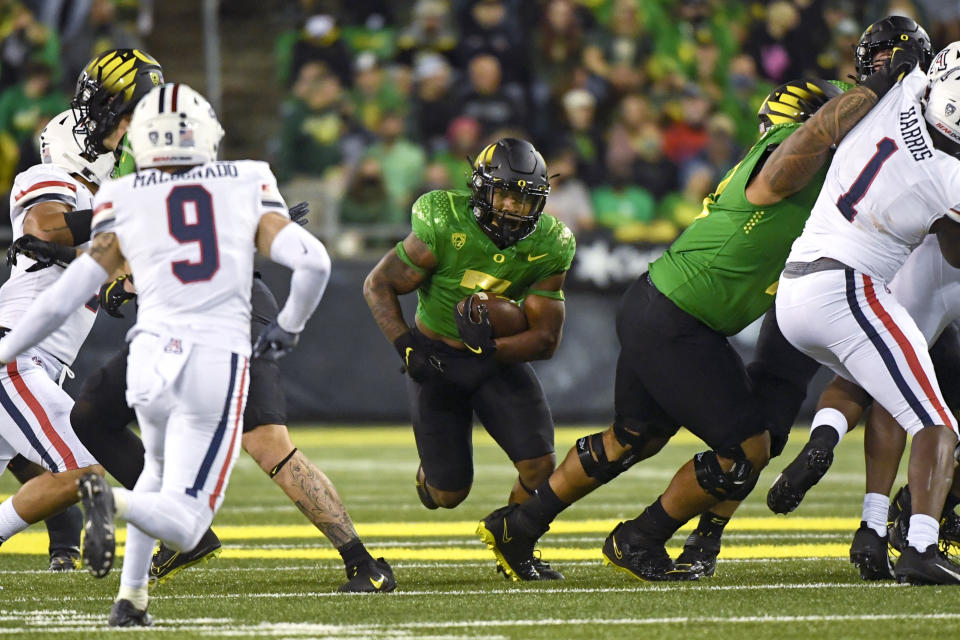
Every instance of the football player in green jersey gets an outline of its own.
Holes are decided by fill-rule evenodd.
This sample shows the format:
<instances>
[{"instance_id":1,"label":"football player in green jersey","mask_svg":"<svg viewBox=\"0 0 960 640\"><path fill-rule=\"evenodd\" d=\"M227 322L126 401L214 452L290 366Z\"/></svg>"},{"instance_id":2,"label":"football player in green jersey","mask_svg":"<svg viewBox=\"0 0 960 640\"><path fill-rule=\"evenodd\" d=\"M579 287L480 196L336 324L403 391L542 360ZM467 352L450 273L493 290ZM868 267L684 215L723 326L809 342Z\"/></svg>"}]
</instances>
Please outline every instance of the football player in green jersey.
<instances>
[{"instance_id":1,"label":"football player in green jersey","mask_svg":"<svg viewBox=\"0 0 960 640\"><path fill-rule=\"evenodd\" d=\"M530 361L550 358L559 344L565 313L562 286L575 252L575 238L562 223L542 212L550 187L546 166L539 152L527 141L506 137L486 147L477 157L468 191L430 191L413 203L411 233L381 259L365 280L364 295L382 332L398 351L406 371L412 421L421 464L415 480L420 501L428 508L454 508L468 496L473 479L471 432L474 411L486 429L513 461L519 475L508 498L511 505L523 502L554 471L553 420ZM518 335L494 339L488 318L476 323L456 310L457 301L485 289L522 302L530 326ZM518 570L528 579L554 579L563 577L533 557ZM413 327L404 319L398 297L416 290L419 299Z\"/></svg>"},{"instance_id":2,"label":"football player in green jersey","mask_svg":"<svg viewBox=\"0 0 960 640\"><path fill-rule=\"evenodd\" d=\"M614 424L606 431L581 438L549 480L525 504L498 509L481 521L478 532L507 570L531 557L535 543L564 508L641 460L656 454L683 424L712 448L696 456L679 470L664 493L637 518L618 525L603 543L605 561L641 580L693 580L706 572L703 567L675 563L665 551L665 543L684 522L723 503L735 505L748 494L771 455L773 431L789 428L793 415L783 428L767 411L762 396L727 339L771 308L778 278L792 242L801 230L820 189L830 151L893 84L895 75L885 72L840 96L840 89L824 81L795 81L780 87L769 96L759 111L762 136L705 201L704 212L625 294L616 321L622 349L617 366ZM789 355L783 369L817 367ZM772 321L772 328L787 353L792 352ZM509 529L509 541L499 534Z\"/></svg>"}]
</instances>

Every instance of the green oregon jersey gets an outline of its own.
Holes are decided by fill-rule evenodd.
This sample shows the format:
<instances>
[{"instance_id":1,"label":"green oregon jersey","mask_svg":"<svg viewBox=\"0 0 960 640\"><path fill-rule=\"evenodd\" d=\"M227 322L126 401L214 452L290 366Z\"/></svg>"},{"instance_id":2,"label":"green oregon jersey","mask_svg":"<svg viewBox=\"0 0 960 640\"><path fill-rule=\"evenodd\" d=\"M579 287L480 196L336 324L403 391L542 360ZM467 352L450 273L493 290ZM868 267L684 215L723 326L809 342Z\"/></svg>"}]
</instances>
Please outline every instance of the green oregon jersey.
<instances>
[{"instance_id":1,"label":"green oregon jersey","mask_svg":"<svg viewBox=\"0 0 960 640\"><path fill-rule=\"evenodd\" d=\"M567 227L551 216L542 214L534 232L513 246L500 250L478 225L468 205L470 193L465 191L434 190L423 195L413 204L411 220L413 233L427 245L437 260L436 268L418 288L417 316L426 327L449 338L460 339L453 316L454 305L469 294L483 290L489 290L518 301L531 293L562 300L563 292L531 290L531 286L554 274L569 270L575 251L575 239ZM396 247L398 257L411 267L423 272L408 258L401 242Z\"/></svg>"},{"instance_id":2,"label":"green oregon jersey","mask_svg":"<svg viewBox=\"0 0 960 640\"><path fill-rule=\"evenodd\" d=\"M753 205L746 199L745 189L758 161L767 156L768 148L780 143L801 125L795 123L774 126L756 142L740 163L733 168L719 184L716 191L705 199L703 212L667 250L664 254L650 265L650 276L656 287L679 307L723 335L733 335L762 315L773 303L780 275L793 242L800 234L818 196L826 174L828 162L801 191L775 204L761 207Z\"/></svg>"},{"instance_id":3,"label":"green oregon jersey","mask_svg":"<svg viewBox=\"0 0 960 640\"><path fill-rule=\"evenodd\" d=\"M126 134L124 135L120 142L119 148L120 152L115 162L115 166L110 178L114 179L122 177L136 172L136 167L131 148Z\"/></svg>"}]
</instances>

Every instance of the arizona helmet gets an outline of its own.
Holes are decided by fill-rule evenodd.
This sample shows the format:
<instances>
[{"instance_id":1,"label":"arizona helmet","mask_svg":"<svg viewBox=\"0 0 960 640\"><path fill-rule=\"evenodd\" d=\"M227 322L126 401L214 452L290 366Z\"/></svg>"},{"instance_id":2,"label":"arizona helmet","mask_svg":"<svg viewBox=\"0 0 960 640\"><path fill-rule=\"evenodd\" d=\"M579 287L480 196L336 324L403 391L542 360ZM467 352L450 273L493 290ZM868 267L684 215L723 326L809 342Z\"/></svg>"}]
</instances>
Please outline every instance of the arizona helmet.
<instances>
[{"instance_id":1,"label":"arizona helmet","mask_svg":"<svg viewBox=\"0 0 960 640\"><path fill-rule=\"evenodd\" d=\"M139 103L134 110L128 133L133 155L138 168L203 164L216 159L224 132L211 106L203 96L185 84L171 83L154 88Z\"/></svg>"},{"instance_id":2,"label":"arizona helmet","mask_svg":"<svg viewBox=\"0 0 960 640\"><path fill-rule=\"evenodd\" d=\"M132 111L140 99L155 87L163 83L163 74L160 65L152 56L138 49L113 49L99 55L91 60L80 74L71 106L78 124L76 131L78 136L85 136L84 151L91 159L109 151L104 145L104 139L116 130L121 118Z\"/></svg>"},{"instance_id":3,"label":"arizona helmet","mask_svg":"<svg viewBox=\"0 0 960 640\"><path fill-rule=\"evenodd\" d=\"M807 119L828 101L843 92L838 86L821 79L811 79L809 80L793 80L778 87L767 96L757 113L761 134L775 125L786 123L801 123Z\"/></svg>"},{"instance_id":4,"label":"arizona helmet","mask_svg":"<svg viewBox=\"0 0 960 640\"><path fill-rule=\"evenodd\" d=\"M932 58L932 48L931 41L926 31L912 19L902 16L889 16L872 24L863 32L855 49L856 70L861 82L874 72L874 57L879 52L897 47L912 47L919 55L919 65L922 71L927 68Z\"/></svg>"},{"instance_id":5,"label":"arizona helmet","mask_svg":"<svg viewBox=\"0 0 960 640\"><path fill-rule=\"evenodd\" d=\"M960 40L950 44L939 52L933 59L927 72L928 81L932 82L947 72L955 68L960 67Z\"/></svg>"},{"instance_id":6,"label":"arizona helmet","mask_svg":"<svg viewBox=\"0 0 960 640\"><path fill-rule=\"evenodd\" d=\"M942 74L930 83L929 91L926 97L924 115L930 129L936 130L941 136L932 136L933 142L936 147L960 159L960 67L956 67ZM938 139L942 136L946 140Z\"/></svg>"},{"instance_id":7,"label":"arizona helmet","mask_svg":"<svg viewBox=\"0 0 960 640\"><path fill-rule=\"evenodd\" d=\"M83 154L83 137L75 137L76 120L72 110L66 110L53 118L41 132L39 138L41 159L43 163L59 166L97 186L111 174L114 164L113 155L108 153L99 156L92 163Z\"/></svg>"},{"instance_id":8,"label":"arizona helmet","mask_svg":"<svg viewBox=\"0 0 960 640\"><path fill-rule=\"evenodd\" d=\"M543 158L530 142L513 138L503 138L481 150L476 160L469 186L472 194L469 204L479 225L498 248L503 249L513 245L529 235L535 230L550 190L546 164ZM495 197L497 193L504 195L511 194L519 204L519 212L495 208Z\"/></svg>"}]
</instances>

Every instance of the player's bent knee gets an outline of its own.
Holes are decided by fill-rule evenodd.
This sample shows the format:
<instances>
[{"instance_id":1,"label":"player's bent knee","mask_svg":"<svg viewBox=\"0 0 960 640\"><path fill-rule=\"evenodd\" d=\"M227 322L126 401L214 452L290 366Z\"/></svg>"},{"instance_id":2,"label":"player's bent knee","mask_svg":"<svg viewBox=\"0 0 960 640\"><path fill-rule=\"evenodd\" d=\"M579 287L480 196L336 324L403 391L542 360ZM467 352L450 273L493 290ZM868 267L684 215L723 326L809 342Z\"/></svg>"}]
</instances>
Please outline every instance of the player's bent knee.
<instances>
[{"instance_id":1,"label":"player's bent knee","mask_svg":"<svg viewBox=\"0 0 960 640\"><path fill-rule=\"evenodd\" d=\"M431 496L438 507L448 509L453 509L463 502L468 496L470 492L470 488L454 491L446 491L429 488Z\"/></svg>"},{"instance_id":2,"label":"player's bent knee","mask_svg":"<svg viewBox=\"0 0 960 640\"><path fill-rule=\"evenodd\" d=\"M541 457L520 461L514 464L518 471L521 483L527 487L531 487L535 488L547 480L556 466L556 459L555 455L551 453Z\"/></svg>"},{"instance_id":3,"label":"player's bent knee","mask_svg":"<svg viewBox=\"0 0 960 640\"><path fill-rule=\"evenodd\" d=\"M754 470L751 461L741 455L733 459L733 464L730 470L725 470L721 464L717 452L712 450L696 454L693 460L696 479L703 490L719 500L743 500L755 486L758 475Z\"/></svg>"},{"instance_id":4,"label":"player's bent knee","mask_svg":"<svg viewBox=\"0 0 960 640\"><path fill-rule=\"evenodd\" d=\"M609 460L603 440L603 431L580 438L575 445L578 457L585 474L589 477L603 484L612 480L641 459L636 450L631 449L615 460ZM620 443L624 444L619 438Z\"/></svg>"},{"instance_id":5,"label":"player's bent knee","mask_svg":"<svg viewBox=\"0 0 960 640\"><path fill-rule=\"evenodd\" d=\"M754 472L758 473L767 466L772 456L772 438L768 430L744 440L739 448L743 455L751 464Z\"/></svg>"}]
</instances>

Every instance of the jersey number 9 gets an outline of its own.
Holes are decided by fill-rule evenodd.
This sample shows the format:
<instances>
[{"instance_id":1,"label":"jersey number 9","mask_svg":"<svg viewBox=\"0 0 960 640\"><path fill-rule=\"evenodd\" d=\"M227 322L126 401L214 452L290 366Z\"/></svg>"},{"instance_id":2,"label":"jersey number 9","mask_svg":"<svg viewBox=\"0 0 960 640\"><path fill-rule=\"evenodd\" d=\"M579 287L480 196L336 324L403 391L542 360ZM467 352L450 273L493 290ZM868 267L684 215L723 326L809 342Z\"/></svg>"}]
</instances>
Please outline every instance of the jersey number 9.
<instances>
[{"instance_id":1,"label":"jersey number 9","mask_svg":"<svg viewBox=\"0 0 960 640\"><path fill-rule=\"evenodd\" d=\"M186 185L173 188L167 199L167 210L170 235L181 244L199 243L200 261L181 260L172 262L172 272L184 284L210 280L219 268L219 256L213 212L212 198L209 192L199 185ZM187 207L189 203L195 212L195 221L191 222L187 220Z\"/></svg>"}]
</instances>

